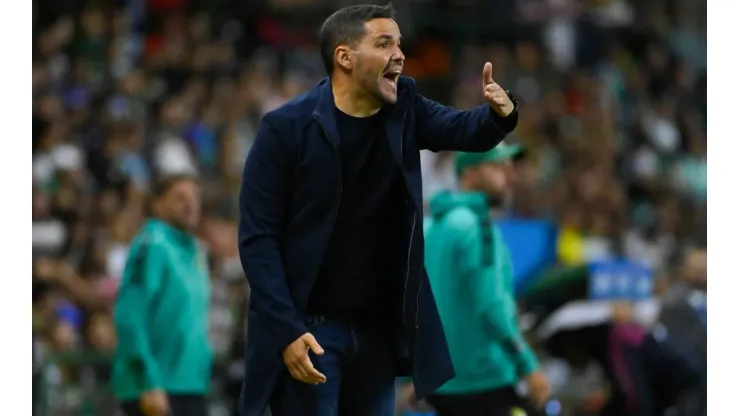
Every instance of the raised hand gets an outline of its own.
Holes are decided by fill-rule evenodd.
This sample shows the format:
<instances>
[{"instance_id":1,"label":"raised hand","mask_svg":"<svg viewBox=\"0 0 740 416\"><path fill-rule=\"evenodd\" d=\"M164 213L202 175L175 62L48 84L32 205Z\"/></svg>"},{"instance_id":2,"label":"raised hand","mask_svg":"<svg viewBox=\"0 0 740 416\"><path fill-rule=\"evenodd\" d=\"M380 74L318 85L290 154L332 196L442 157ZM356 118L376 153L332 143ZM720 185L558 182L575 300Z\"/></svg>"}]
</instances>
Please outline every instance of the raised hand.
<instances>
[{"instance_id":1,"label":"raised hand","mask_svg":"<svg viewBox=\"0 0 740 416\"><path fill-rule=\"evenodd\" d=\"M493 110L502 117L506 117L513 112L515 106L511 99L503 88L494 82L492 75L492 65L490 62L486 62L483 68L482 81L483 93L484 97Z\"/></svg>"}]
</instances>

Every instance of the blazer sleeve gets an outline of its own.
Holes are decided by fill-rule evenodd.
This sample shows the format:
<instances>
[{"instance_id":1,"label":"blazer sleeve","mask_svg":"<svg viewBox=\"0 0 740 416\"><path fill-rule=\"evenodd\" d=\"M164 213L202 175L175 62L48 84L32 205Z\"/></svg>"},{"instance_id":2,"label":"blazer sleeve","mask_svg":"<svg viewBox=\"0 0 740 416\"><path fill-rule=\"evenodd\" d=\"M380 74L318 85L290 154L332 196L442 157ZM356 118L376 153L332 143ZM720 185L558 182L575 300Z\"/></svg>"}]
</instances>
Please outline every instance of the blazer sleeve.
<instances>
[{"instance_id":1,"label":"blazer sleeve","mask_svg":"<svg viewBox=\"0 0 740 416\"><path fill-rule=\"evenodd\" d=\"M515 110L506 117L501 117L486 104L464 111L445 106L421 95L416 95L414 109L416 120L416 137L419 148L434 151L451 151L482 152L490 150L503 140L508 134L514 130L518 122L518 104L514 97L509 93L510 97L515 104Z\"/></svg>"},{"instance_id":2,"label":"blazer sleeve","mask_svg":"<svg viewBox=\"0 0 740 416\"><path fill-rule=\"evenodd\" d=\"M294 304L287 285L284 266L280 248L280 237L284 227L284 210L290 176L292 171L293 149L269 122L263 119L261 123L255 140L245 163L239 201L240 215L238 247L241 261L251 289L250 311L266 325L276 347L281 350L308 331Z\"/></svg>"}]
</instances>

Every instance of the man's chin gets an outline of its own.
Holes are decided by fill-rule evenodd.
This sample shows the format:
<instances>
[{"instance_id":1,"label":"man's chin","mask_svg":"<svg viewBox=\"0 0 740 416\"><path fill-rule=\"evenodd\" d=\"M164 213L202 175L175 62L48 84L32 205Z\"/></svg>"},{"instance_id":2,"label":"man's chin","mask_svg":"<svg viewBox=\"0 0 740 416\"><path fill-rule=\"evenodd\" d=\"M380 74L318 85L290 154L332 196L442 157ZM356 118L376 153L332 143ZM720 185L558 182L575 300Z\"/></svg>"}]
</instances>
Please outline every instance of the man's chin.
<instances>
[{"instance_id":1,"label":"man's chin","mask_svg":"<svg viewBox=\"0 0 740 416\"><path fill-rule=\"evenodd\" d=\"M397 93L395 92L382 91L380 95L383 101L384 102L388 104L394 104L397 102L398 98Z\"/></svg>"},{"instance_id":2,"label":"man's chin","mask_svg":"<svg viewBox=\"0 0 740 416\"><path fill-rule=\"evenodd\" d=\"M197 219L192 219L189 218L185 219L180 219L176 221L173 221L173 225L177 228L188 233L193 232L197 229L198 225Z\"/></svg>"}]
</instances>

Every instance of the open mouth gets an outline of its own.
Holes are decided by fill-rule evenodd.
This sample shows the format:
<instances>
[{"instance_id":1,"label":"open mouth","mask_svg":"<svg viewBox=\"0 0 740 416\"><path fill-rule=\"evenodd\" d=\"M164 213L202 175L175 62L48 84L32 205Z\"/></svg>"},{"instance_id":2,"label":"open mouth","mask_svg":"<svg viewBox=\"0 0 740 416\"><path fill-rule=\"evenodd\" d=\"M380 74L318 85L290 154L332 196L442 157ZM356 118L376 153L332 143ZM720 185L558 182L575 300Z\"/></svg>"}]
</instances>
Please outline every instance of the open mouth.
<instances>
[{"instance_id":1,"label":"open mouth","mask_svg":"<svg viewBox=\"0 0 740 416\"><path fill-rule=\"evenodd\" d=\"M401 73L401 69L394 69L396 70L391 70L383 74L383 79L390 84L390 85L394 91L395 91L397 87L397 83Z\"/></svg>"}]
</instances>

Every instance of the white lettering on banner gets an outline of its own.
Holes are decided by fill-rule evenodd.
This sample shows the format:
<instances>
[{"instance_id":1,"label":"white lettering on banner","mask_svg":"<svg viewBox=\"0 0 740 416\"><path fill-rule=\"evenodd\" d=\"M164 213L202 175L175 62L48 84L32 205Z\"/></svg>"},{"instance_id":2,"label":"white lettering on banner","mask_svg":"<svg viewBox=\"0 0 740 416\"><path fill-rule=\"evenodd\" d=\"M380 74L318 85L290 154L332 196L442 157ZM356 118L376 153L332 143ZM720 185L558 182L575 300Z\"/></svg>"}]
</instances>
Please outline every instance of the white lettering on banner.
<instances>
[{"instance_id":1,"label":"white lettering on banner","mask_svg":"<svg viewBox=\"0 0 740 416\"><path fill-rule=\"evenodd\" d=\"M589 298L596 300L642 300L652 296L653 284L652 271L648 268L633 262L618 260L614 261L610 260L591 263L589 267L589 280L588 284Z\"/></svg>"}]
</instances>

